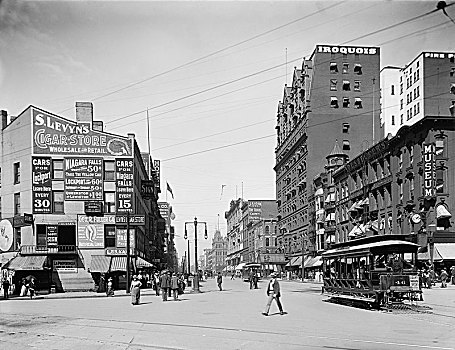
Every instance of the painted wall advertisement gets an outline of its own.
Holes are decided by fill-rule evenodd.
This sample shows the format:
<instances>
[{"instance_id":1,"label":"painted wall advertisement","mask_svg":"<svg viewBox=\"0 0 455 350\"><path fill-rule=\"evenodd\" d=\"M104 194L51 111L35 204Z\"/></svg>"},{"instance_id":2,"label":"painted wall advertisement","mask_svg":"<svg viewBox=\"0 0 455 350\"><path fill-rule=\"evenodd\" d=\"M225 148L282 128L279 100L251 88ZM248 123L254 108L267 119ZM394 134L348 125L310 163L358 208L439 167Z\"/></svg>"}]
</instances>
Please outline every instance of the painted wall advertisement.
<instances>
[{"instance_id":1,"label":"painted wall advertisement","mask_svg":"<svg viewBox=\"0 0 455 350\"><path fill-rule=\"evenodd\" d=\"M126 159L115 159L116 183L116 203L117 213L135 213L134 202L134 184L133 159L124 158Z\"/></svg>"},{"instance_id":2,"label":"painted wall advertisement","mask_svg":"<svg viewBox=\"0 0 455 350\"><path fill-rule=\"evenodd\" d=\"M115 215L106 215L101 217L78 215L78 226L77 230L78 242L78 246L81 248L104 248L104 225L115 225Z\"/></svg>"},{"instance_id":3,"label":"painted wall advertisement","mask_svg":"<svg viewBox=\"0 0 455 350\"><path fill-rule=\"evenodd\" d=\"M53 269L56 271L60 272L73 273L77 273L77 266L76 259L60 259L58 260L53 260Z\"/></svg>"},{"instance_id":4,"label":"painted wall advertisement","mask_svg":"<svg viewBox=\"0 0 455 350\"><path fill-rule=\"evenodd\" d=\"M42 214L47 214L52 213L52 196L51 163L51 157L32 157L32 193L33 213Z\"/></svg>"},{"instance_id":5,"label":"painted wall advertisement","mask_svg":"<svg viewBox=\"0 0 455 350\"><path fill-rule=\"evenodd\" d=\"M37 109L32 107L33 129L33 152L36 154L47 154L99 156L132 156L132 141L126 138L100 131L93 130L89 123L77 123Z\"/></svg>"},{"instance_id":6,"label":"painted wall advertisement","mask_svg":"<svg viewBox=\"0 0 455 350\"><path fill-rule=\"evenodd\" d=\"M50 248L56 248L58 245L58 226L54 225L47 225L46 228L46 237L47 247Z\"/></svg>"},{"instance_id":7,"label":"painted wall advertisement","mask_svg":"<svg viewBox=\"0 0 455 350\"><path fill-rule=\"evenodd\" d=\"M116 228L116 247L119 248L126 248L127 238L127 230L125 227L124 229L120 228ZM135 247L135 228L131 228L129 229L130 233L130 249L134 249Z\"/></svg>"},{"instance_id":8,"label":"painted wall advertisement","mask_svg":"<svg viewBox=\"0 0 455 350\"><path fill-rule=\"evenodd\" d=\"M252 221L258 221L261 219L262 215L262 202L254 201L250 201L248 202L249 220Z\"/></svg>"},{"instance_id":9,"label":"painted wall advertisement","mask_svg":"<svg viewBox=\"0 0 455 350\"><path fill-rule=\"evenodd\" d=\"M82 201L93 200L103 200L103 158L81 158L69 157L64 159L65 169L65 200L78 200Z\"/></svg>"}]
</instances>

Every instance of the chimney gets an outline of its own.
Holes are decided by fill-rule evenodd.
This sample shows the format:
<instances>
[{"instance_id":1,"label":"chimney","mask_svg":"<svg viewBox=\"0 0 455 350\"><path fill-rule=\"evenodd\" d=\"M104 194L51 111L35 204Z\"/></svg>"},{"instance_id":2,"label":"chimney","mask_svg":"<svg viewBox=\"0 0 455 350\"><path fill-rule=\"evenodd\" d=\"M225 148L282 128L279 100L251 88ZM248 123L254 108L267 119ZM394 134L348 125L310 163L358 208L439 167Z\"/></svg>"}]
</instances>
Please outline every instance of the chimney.
<instances>
[{"instance_id":1,"label":"chimney","mask_svg":"<svg viewBox=\"0 0 455 350\"><path fill-rule=\"evenodd\" d=\"M90 123L90 125L92 125L93 119L93 104L90 102L76 102L76 120L79 124L79 122L84 123Z\"/></svg>"},{"instance_id":2,"label":"chimney","mask_svg":"<svg viewBox=\"0 0 455 350\"><path fill-rule=\"evenodd\" d=\"M128 133L127 135L129 139L130 139L134 140L135 138L135 134L133 133Z\"/></svg>"},{"instance_id":3,"label":"chimney","mask_svg":"<svg viewBox=\"0 0 455 350\"><path fill-rule=\"evenodd\" d=\"M6 110L2 110L0 111L1 117L1 124L2 130L6 128L8 124L7 122L7 118L8 114Z\"/></svg>"}]
</instances>

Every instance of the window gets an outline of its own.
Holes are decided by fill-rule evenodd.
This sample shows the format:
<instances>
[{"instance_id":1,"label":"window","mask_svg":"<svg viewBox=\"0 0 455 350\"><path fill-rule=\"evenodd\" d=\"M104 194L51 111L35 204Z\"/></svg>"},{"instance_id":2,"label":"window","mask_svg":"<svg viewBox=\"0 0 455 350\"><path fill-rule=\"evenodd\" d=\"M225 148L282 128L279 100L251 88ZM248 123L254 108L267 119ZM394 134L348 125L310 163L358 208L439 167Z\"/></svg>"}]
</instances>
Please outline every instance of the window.
<instances>
[{"instance_id":1,"label":"window","mask_svg":"<svg viewBox=\"0 0 455 350\"><path fill-rule=\"evenodd\" d=\"M349 123L343 123L343 127L342 132L346 134L349 133L349 129L350 127Z\"/></svg>"},{"instance_id":2,"label":"window","mask_svg":"<svg viewBox=\"0 0 455 350\"><path fill-rule=\"evenodd\" d=\"M350 99L346 97L344 97L343 100L343 108L349 108L350 104Z\"/></svg>"},{"instance_id":3,"label":"window","mask_svg":"<svg viewBox=\"0 0 455 350\"><path fill-rule=\"evenodd\" d=\"M417 88L415 88L413 92L413 98L416 99L417 97Z\"/></svg>"},{"instance_id":4,"label":"window","mask_svg":"<svg viewBox=\"0 0 455 350\"><path fill-rule=\"evenodd\" d=\"M391 95L395 95L395 92L394 85L391 85Z\"/></svg>"},{"instance_id":5,"label":"window","mask_svg":"<svg viewBox=\"0 0 455 350\"><path fill-rule=\"evenodd\" d=\"M343 74L347 74L349 71L349 63L343 63L342 72Z\"/></svg>"},{"instance_id":6,"label":"window","mask_svg":"<svg viewBox=\"0 0 455 350\"><path fill-rule=\"evenodd\" d=\"M115 247L116 245L116 235L115 226L113 225L105 225L104 228L104 238L105 248L111 247Z\"/></svg>"},{"instance_id":7,"label":"window","mask_svg":"<svg viewBox=\"0 0 455 350\"><path fill-rule=\"evenodd\" d=\"M265 241L265 246L269 247L268 246L270 245L270 241L269 238L266 238Z\"/></svg>"},{"instance_id":8,"label":"window","mask_svg":"<svg viewBox=\"0 0 455 350\"><path fill-rule=\"evenodd\" d=\"M63 160L53 160L52 164L53 174L53 179L63 179L64 175L63 166Z\"/></svg>"},{"instance_id":9,"label":"window","mask_svg":"<svg viewBox=\"0 0 455 350\"><path fill-rule=\"evenodd\" d=\"M354 91L355 91L359 92L360 90L360 85L361 85L360 81L354 81Z\"/></svg>"},{"instance_id":10,"label":"window","mask_svg":"<svg viewBox=\"0 0 455 350\"><path fill-rule=\"evenodd\" d=\"M64 192L62 191L53 191L53 212L56 213L64 213Z\"/></svg>"},{"instance_id":11,"label":"window","mask_svg":"<svg viewBox=\"0 0 455 350\"><path fill-rule=\"evenodd\" d=\"M410 165L412 165L414 156L414 147L412 144L409 149L409 159Z\"/></svg>"},{"instance_id":12,"label":"window","mask_svg":"<svg viewBox=\"0 0 455 350\"><path fill-rule=\"evenodd\" d=\"M403 83L400 83L400 95L403 94Z\"/></svg>"},{"instance_id":13,"label":"window","mask_svg":"<svg viewBox=\"0 0 455 350\"><path fill-rule=\"evenodd\" d=\"M20 193L15 193L14 196L14 215L20 215L21 213Z\"/></svg>"},{"instance_id":14,"label":"window","mask_svg":"<svg viewBox=\"0 0 455 350\"><path fill-rule=\"evenodd\" d=\"M354 67L354 73L356 73L358 75L362 75L362 68L361 64L355 64Z\"/></svg>"},{"instance_id":15,"label":"window","mask_svg":"<svg viewBox=\"0 0 455 350\"><path fill-rule=\"evenodd\" d=\"M113 161L104 161L104 180L107 181L115 181L115 162Z\"/></svg>"},{"instance_id":16,"label":"window","mask_svg":"<svg viewBox=\"0 0 455 350\"><path fill-rule=\"evenodd\" d=\"M350 82L348 80L344 80L343 83L343 91L348 91L352 90L350 88Z\"/></svg>"},{"instance_id":17,"label":"window","mask_svg":"<svg viewBox=\"0 0 455 350\"><path fill-rule=\"evenodd\" d=\"M333 73L338 73L337 63L333 62L331 62L330 65L330 72Z\"/></svg>"},{"instance_id":18,"label":"window","mask_svg":"<svg viewBox=\"0 0 455 350\"><path fill-rule=\"evenodd\" d=\"M393 114L391 117L391 125L395 125L395 117Z\"/></svg>"},{"instance_id":19,"label":"window","mask_svg":"<svg viewBox=\"0 0 455 350\"><path fill-rule=\"evenodd\" d=\"M401 99L400 102L400 110L404 109L403 108L403 99Z\"/></svg>"},{"instance_id":20,"label":"window","mask_svg":"<svg viewBox=\"0 0 455 350\"><path fill-rule=\"evenodd\" d=\"M270 227L269 226L265 226L265 234L270 234Z\"/></svg>"},{"instance_id":21,"label":"window","mask_svg":"<svg viewBox=\"0 0 455 350\"><path fill-rule=\"evenodd\" d=\"M444 193L444 168L440 167L437 167L435 172L436 180L436 193Z\"/></svg>"},{"instance_id":22,"label":"window","mask_svg":"<svg viewBox=\"0 0 455 350\"><path fill-rule=\"evenodd\" d=\"M14 184L19 184L20 182L20 164L21 163L17 162L13 164L14 174Z\"/></svg>"},{"instance_id":23,"label":"window","mask_svg":"<svg viewBox=\"0 0 455 350\"><path fill-rule=\"evenodd\" d=\"M355 101L354 106L356 109L360 109L363 108L362 104L362 100L359 98L355 98Z\"/></svg>"},{"instance_id":24,"label":"window","mask_svg":"<svg viewBox=\"0 0 455 350\"><path fill-rule=\"evenodd\" d=\"M107 213L115 213L116 209L115 204L115 192L105 192L104 195L104 212Z\"/></svg>"},{"instance_id":25,"label":"window","mask_svg":"<svg viewBox=\"0 0 455 350\"><path fill-rule=\"evenodd\" d=\"M417 102L416 107L416 114L420 113L420 102Z\"/></svg>"},{"instance_id":26,"label":"window","mask_svg":"<svg viewBox=\"0 0 455 350\"><path fill-rule=\"evenodd\" d=\"M330 90L332 91L336 91L337 89L337 80L335 79L331 79L330 82Z\"/></svg>"},{"instance_id":27,"label":"window","mask_svg":"<svg viewBox=\"0 0 455 350\"><path fill-rule=\"evenodd\" d=\"M419 97L420 95L420 88L421 87L417 86L416 91L416 97Z\"/></svg>"},{"instance_id":28,"label":"window","mask_svg":"<svg viewBox=\"0 0 455 350\"><path fill-rule=\"evenodd\" d=\"M343 140L343 144L342 149L345 150L350 150L350 142L347 140Z\"/></svg>"},{"instance_id":29,"label":"window","mask_svg":"<svg viewBox=\"0 0 455 350\"><path fill-rule=\"evenodd\" d=\"M46 247L47 243L46 225L38 224L36 226L36 243L37 247Z\"/></svg>"},{"instance_id":30,"label":"window","mask_svg":"<svg viewBox=\"0 0 455 350\"><path fill-rule=\"evenodd\" d=\"M331 108L336 108L340 107L338 105L338 101L337 97L331 97Z\"/></svg>"},{"instance_id":31,"label":"window","mask_svg":"<svg viewBox=\"0 0 455 350\"><path fill-rule=\"evenodd\" d=\"M400 125L403 125L403 121L404 123L403 118L403 114L401 114L400 117Z\"/></svg>"}]
</instances>

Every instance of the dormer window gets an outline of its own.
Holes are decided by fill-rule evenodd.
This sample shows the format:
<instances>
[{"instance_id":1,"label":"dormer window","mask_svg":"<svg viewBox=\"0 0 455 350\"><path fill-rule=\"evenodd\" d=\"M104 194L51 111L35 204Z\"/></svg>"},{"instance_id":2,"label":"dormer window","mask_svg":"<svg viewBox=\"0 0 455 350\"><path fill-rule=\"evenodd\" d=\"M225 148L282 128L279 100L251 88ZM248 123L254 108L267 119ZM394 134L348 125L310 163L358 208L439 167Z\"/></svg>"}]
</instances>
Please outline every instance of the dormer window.
<instances>
[{"instance_id":1,"label":"dormer window","mask_svg":"<svg viewBox=\"0 0 455 350\"><path fill-rule=\"evenodd\" d=\"M331 97L331 108L339 108L338 101L337 97Z\"/></svg>"},{"instance_id":2,"label":"dormer window","mask_svg":"<svg viewBox=\"0 0 455 350\"><path fill-rule=\"evenodd\" d=\"M335 62L331 62L330 65L330 72L333 73L338 73L337 63Z\"/></svg>"},{"instance_id":3,"label":"dormer window","mask_svg":"<svg viewBox=\"0 0 455 350\"><path fill-rule=\"evenodd\" d=\"M362 68L361 64L355 64L354 69L354 73L358 75L362 75Z\"/></svg>"},{"instance_id":4,"label":"dormer window","mask_svg":"<svg viewBox=\"0 0 455 350\"><path fill-rule=\"evenodd\" d=\"M360 109L363 108L362 102L361 98L355 98L355 101L354 106L356 109Z\"/></svg>"}]
</instances>

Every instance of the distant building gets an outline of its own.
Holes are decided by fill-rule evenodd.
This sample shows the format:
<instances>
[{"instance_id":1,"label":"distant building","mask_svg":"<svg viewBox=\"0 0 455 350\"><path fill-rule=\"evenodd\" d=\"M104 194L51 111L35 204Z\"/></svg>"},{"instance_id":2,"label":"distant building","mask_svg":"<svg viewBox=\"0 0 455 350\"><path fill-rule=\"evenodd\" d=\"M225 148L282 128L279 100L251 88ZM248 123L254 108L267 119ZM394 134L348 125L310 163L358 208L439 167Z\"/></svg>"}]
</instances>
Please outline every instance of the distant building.
<instances>
[{"instance_id":1,"label":"distant building","mask_svg":"<svg viewBox=\"0 0 455 350\"><path fill-rule=\"evenodd\" d=\"M393 67L384 67L381 71L381 121L385 137L390 133L393 137L401 127L412 125L426 116L441 116L454 115L455 103L455 53L441 52L423 52L403 68Z\"/></svg>"}]
</instances>

